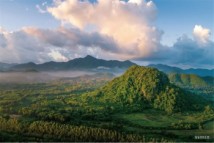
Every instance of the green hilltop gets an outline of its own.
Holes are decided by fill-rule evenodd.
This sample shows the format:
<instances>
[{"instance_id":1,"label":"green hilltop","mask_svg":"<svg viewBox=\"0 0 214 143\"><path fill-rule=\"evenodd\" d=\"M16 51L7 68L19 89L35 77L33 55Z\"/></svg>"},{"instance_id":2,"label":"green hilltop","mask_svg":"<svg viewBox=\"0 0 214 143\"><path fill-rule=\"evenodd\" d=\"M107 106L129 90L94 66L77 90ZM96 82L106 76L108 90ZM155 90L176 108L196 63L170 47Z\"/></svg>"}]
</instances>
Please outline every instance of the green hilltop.
<instances>
[{"instance_id":1,"label":"green hilltop","mask_svg":"<svg viewBox=\"0 0 214 143\"><path fill-rule=\"evenodd\" d=\"M92 92L85 94L84 97L89 103L105 105L111 110L115 110L134 111L143 111L144 109L153 108L165 111L168 113L184 111L185 110L190 110L201 107L199 105L203 102L203 99L172 84L170 82L166 74L154 68L138 66L132 66L121 76L114 79L101 88ZM200 100L200 104L198 104L197 100Z\"/></svg>"}]
</instances>

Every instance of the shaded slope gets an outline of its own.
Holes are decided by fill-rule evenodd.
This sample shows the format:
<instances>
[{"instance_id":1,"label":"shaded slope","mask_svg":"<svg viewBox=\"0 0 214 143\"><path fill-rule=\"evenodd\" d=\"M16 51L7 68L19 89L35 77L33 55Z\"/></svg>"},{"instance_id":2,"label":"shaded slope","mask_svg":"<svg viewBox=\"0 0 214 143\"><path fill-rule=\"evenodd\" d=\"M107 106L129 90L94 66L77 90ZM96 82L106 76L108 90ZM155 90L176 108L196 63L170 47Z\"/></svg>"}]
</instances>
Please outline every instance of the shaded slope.
<instances>
[{"instance_id":1,"label":"shaded slope","mask_svg":"<svg viewBox=\"0 0 214 143\"><path fill-rule=\"evenodd\" d=\"M192 105L196 103L195 99L193 97L190 93L185 91L178 87L170 83L168 78L165 74L161 72L156 69L152 68L137 66L132 66L121 76L113 80L106 85L104 87L86 95L85 95L89 102L100 103L105 104L109 106L113 106L119 109L132 110L136 110L141 111L146 108L154 108L158 109L163 110L169 113L186 110L190 110L194 107Z\"/></svg>"},{"instance_id":2,"label":"shaded slope","mask_svg":"<svg viewBox=\"0 0 214 143\"><path fill-rule=\"evenodd\" d=\"M182 74L172 73L168 75L169 78L171 82L176 84L177 85L181 86L196 87L204 87L213 86L214 84L214 78L212 77L202 77L192 74Z\"/></svg>"},{"instance_id":3,"label":"shaded slope","mask_svg":"<svg viewBox=\"0 0 214 143\"><path fill-rule=\"evenodd\" d=\"M105 67L112 68L116 67L123 68L127 68L133 65L135 65L135 64L129 61L122 61L112 60L108 61L101 59L97 59L89 55L84 58L79 58L72 60L67 63L67 68L93 68L102 67L100 66Z\"/></svg>"}]
</instances>

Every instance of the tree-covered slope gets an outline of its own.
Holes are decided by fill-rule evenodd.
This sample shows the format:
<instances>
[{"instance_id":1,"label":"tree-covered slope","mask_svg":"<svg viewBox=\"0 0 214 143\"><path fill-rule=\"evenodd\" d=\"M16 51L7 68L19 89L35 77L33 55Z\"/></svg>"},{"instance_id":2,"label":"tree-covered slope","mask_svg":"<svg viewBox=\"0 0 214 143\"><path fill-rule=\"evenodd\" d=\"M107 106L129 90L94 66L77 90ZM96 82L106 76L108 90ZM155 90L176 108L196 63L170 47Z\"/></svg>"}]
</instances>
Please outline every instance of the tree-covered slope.
<instances>
[{"instance_id":1,"label":"tree-covered slope","mask_svg":"<svg viewBox=\"0 0 214 143\"><path fill-rule=\"evenodd\" d=\"M171 82L176 83L174 84L182 86L197 87L204 87L213 86L214 84L214 78L212 77L202 77L192 74L182 74L172 73L168 75L169 78Z\"/></svg>"},{"instance_id":2,"label":"tree-covered slope","mask_svg":"<svg viewBox=\"0 0 214 143\"><path fill-rule=\"evenodd\" d=\"M146 108L154 108L158 109L163 110L169 113L185 110L189 110L192 106L193 102L195 102L195 99L189 99L194 97L190 93L185 91L178 87L170 83L168 77L163 73L154 68L145 67L137 66L132 66L121 76L113 80L103 87L93 92L89 93L85 96L88 100L88 102L100 103L105 104L111 107L115 107L119 109L121 108L127 110L131 110L131 111L135 110L140 111Z\"/></svg>"}]
</instances>

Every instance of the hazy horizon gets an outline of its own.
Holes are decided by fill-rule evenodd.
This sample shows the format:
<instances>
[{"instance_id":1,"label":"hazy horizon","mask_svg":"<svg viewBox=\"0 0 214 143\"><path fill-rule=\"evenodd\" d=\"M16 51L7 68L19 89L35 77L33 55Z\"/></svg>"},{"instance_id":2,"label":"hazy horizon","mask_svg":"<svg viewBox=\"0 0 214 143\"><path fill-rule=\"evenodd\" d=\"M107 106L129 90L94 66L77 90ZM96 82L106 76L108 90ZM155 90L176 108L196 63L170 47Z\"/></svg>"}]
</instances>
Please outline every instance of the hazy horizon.
<instances>
[{"instance_id":1,"label":"hazy horizon","mask_svg":"<svg viewBox=\"0 0 214 143\"><path fill-rule=\"evenodd\" d=\"M214 68L214 66L207 67L193 66L178 64L166 64L157 62L151 63L147 61L143 61L129 60L130 61L138 65L143 66L148 66L152 64L158 65L159 64L165 65L173 67L177 67L186 70L184 69L189 69L193 68L194 69L206 69L213 70ZM42 63L35 63L31 61L22 63L6 63L0 62L0 63L7 64L24 64L33 63L38 65L50 62L57 62L59 61L55 61L51 60L53 61L49 61ZM85 58L86 56L82 56L84 57L78 57L81 58ZM114 60L115 59L110 59L106 61ZM120 61L127 61L125 60L117 60ZM72 59L68 60L70 61L74 59ZM92 55L87 55L87 56L91 56ZM65 62L69 62L67 61L62 61ZM97 58L100 59L102 58ZM77 58L73 58L75 59Z\"/></svg>"}]
</instances>

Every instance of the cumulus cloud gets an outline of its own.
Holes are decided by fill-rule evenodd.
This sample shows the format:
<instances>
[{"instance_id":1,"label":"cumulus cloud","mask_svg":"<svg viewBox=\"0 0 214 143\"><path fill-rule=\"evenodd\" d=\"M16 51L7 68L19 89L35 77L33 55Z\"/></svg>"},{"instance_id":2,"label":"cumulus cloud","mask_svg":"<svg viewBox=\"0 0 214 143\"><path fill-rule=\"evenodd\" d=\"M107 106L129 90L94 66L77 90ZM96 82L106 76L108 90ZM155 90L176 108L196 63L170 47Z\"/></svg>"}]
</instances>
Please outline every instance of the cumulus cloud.
<instances>
[{"instance_id":1,"label":"cumulus cloud","mask_svg":"<svg viewBox=\"0 0 214 143\"><path fill-rule=\"evenodd\" d=\"M201 44L205 44L208 43L210 36L211 33L209 29L205 28L200 25L195 25L194 29L193 30L193 35L197 42Z\"/></svg>"},{"instance_id":2,"label":"cumulus cloud","mask_svg":"<svg viewBox=\"0 0 214 143\"><path fill-rule=\"evenodd\" d=\"M144 57L137 59L140 60L149 61L155 63L160 63L173 65L180 66L200 67L204 68L208 67L213 69L214 61L213 55L214 51L214 42L210 40L205 38L207 33L211 34L210 32L206 32L210 30L206 29L205 30L201 27L203 26L196 27L198 26L194 27L193 32L194 39L192 39L186 35L183 35L177 39L173 46L169 47L161 45L158 46L162 47L158 51L151 54L148 58L144 58ZM200 37L195 38L195 35L202 36ZM200 32L198 32L198 29L200 29ZM201 34L204 33L205 33L205 34Z\"/></svg>"},{"instance_id":3,"label":"cumulus cloud","mask_svg":"<svg viewBox=\"0 0 214 143\"><path fill-rule=\"evenodd\" d=\"M141 0L131 0L127 2L118 0L100 0L96 3L91 3L87 0L80 1L78 0L54 0L54 6L47 9L52 15L63 22L71 23L72 28L61 27L57 29L52 29L24 28L18 31L8 34L6 39L1 38L2 45L7 45L5 49L13 49L16 56L11 56L11 59L20 59L15 61L30 61L41 62L47 60L55 60L62 61L84 55L89 54L96 56L98 55L103 58L118 59L129 59L139 57L146 57L155 51L157 51L158 46L162 33L158 29L153 26L151 26L155 18L156 8L152 1L148 2ZM29 52L34 53L32 57ZM27 54L25 55L21 56L23 52ZM37 6L38 10L41 7ZM4 56L0 57L3 59ZM25 56L29 54L30 56ZM61 50L58 49L65 49Z\"/></svg>"},{"instance_id":4,"label":"cumulus cloud","mask_svg":"<svg viewBox=\"0 0 214 143\"><path fill-rule=\"evenodd\" d=\"M98 33L88 33L72 28L66 28L60 27L57 29L52 30L48 29L40 29L31 27L27 27L17 31L10 32L3 30L0 31L0 61L5 62L16 62L20 63L34 61L32 62L40 63L53 60L56 61L67 61L74 58L79 57L85 56L89 54L96 56L98 55L105 58L115 57L115 54L121 52L116 49L117 45L111 37L101 35Z\"/></svg>"},{"instance_id":5,"label":"cumulus cloud","mask_svg":"<svg viewBox=\"0 0 214 143\"><path fill-rule=\"evenodd\" d=\"M31 62L41 63L53 60L54 61L67 61L74 58L85 56L89 54L99 58L124 60L131 59L159 63L179 65L179 64L186 65L210 67L214 64L213 58L214 48L214 43L210 39L211 31L208 29L200 25L196 25L193 29L193 39L185 35L179 37L173 46L165 46L160 43L163 32L152 26L156 16L156 9L155 5L152 1L140 0L131 0L127 1L115 0L99 0L94 3L89 2L89 0L54 0L52 7L48 7L46 11L53 15L57 19L64 23L68 24L55 29L42 29L31 27L26 27L21 29L21 30L10 32L0 27L0 62L16 62L20 63L33 61ZM43 6L47 6L47 2L40 5Z\"/></svg>"},{"instance_id":6,"label":"cumulus cloud","mask_svg":"<svg viewBox=\"0 0 214 143\"><path fill-rule=\"evenodd\" d=\"M50 54L49 52L48 55L54 59L56 61L65 61L63 62L68 61L68 58L61 54L59 51L55 50L51 50Z\"/></svg>"},{"instance_id":7,"label":"cumulus cloud","mask_svg":"<svg viewBox=\"0 0 214 143\"><path fill-rule=\"evenodd\" d=\"M191 65L196 67L198 66L203 67L209 66L213 66L214 62L213 56L214 50L214 43L212 42L207 42L205 46L204 44L203 47L194 40L186 36L181 36L183 37L178 38L177 42L173 45L171 53L171 57L168 58L172 60L172 63L179 64Z\"/></svg>"},{"instance_id":8,"label":"cumulus cloud","mask_svg":"<svg viewBox=\"0 0 214 143\"><path fill-rule=\"evenodd\" d=\"M8 62L12 63L17 62L27 62L31 61L42 62L49 59L45 56L46 55L41 54L46 52L42 44L39 44L39 41L33 37L29 35L21 30L17 31L11 32L0 32L1 37L5 37L3 38L5 39L1 40L0 53L0 61L3 62ZM5 43L3 47L2 44L2 43Z\"/></svg>"},{"instance_id":9,"label":"cumulus cloud","mask_svg":"<svg viewBox=\"0 0 214 143\"><path fill-rule=\"evenodd\" d=\"M155 19L156 13L156 8L153 2L147 2L143 0L129 0L128 2L117 0L100 0L96 3L91 3L87 0L82 1L76 0L68 0L64 1L57 1L53 7L49 7L48 10L54 17L64 22L68 22L79 29L84 31L88 26L93 25L94 29L98 32L102 34L113 38L113 39L117 44L120 51L122 51L121 55L127 58L142 57L148 56L153 52L157 50L157 45L160 40L162 32L155 28L152 24Z\"/></svg>"}]
</instances>

